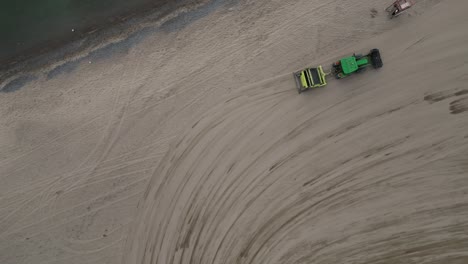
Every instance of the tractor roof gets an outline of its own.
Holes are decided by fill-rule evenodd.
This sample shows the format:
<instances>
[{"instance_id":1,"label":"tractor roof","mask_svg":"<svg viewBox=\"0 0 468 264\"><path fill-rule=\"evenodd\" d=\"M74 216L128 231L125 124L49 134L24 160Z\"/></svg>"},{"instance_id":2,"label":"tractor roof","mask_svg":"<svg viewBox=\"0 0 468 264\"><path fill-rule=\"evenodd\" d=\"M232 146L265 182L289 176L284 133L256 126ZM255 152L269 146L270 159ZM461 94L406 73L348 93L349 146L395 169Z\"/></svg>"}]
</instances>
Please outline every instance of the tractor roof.
<instances>
[{"instance_id":1,"label":"tractor roof","mask_svg":"<svg viewBox=\"0 0 468 264\"><path fill-rule=\"evenodd\" d=\"M346 74L346 75L354 72L358 70L358 65L354 56L349 57L343 58L340 60L342 69L344 74Z\"/></svg>"}]
</instances>

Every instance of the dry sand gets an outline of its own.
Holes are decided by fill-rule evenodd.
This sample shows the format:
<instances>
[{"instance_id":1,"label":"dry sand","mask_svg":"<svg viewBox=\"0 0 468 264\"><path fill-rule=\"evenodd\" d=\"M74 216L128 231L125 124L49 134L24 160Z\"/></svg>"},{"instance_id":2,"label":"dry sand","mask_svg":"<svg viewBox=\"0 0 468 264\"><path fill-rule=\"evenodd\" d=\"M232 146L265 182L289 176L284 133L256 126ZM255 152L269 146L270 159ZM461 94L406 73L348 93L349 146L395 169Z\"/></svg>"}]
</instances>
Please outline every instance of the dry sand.
<instances>
[{"instance_id":1,"label":"dry sand","mask_svg":"<svg viewBox=\"0 0 468 264\"><path fill-rule=\"evenodd\" d=\"M150 30L129 47L91 56L50 73L44 73L14 92L0 94L0 264L37 263L253 263L317 264L358 263L380 264L387 263L468 263L468 21L466 0L420 0L411 12L394 20L388 20L383 11L389 0L309 0L287 1L247 0L202 11L172 22L157 30ZM328 87L298 95L290 72L319 63L327 66L336 59L354 52L366 52L372 48L380 48L385 66L377 71L372 69L344 80L330 80ZM379 11L376 17L371 16L372 7Z\"/></svg>"}]
</instances>

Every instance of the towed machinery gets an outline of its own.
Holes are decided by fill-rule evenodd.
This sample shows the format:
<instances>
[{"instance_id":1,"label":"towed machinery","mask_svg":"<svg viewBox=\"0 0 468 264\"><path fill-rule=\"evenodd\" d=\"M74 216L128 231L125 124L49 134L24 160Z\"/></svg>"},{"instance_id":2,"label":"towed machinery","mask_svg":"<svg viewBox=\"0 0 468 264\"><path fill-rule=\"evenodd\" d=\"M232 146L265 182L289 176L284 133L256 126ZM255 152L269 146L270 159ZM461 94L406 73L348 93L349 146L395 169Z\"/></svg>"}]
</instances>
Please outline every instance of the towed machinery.
<instances>
[{"instance_id":1,"label":"towed machinery","mask_svg":"<svg viewBox=\"0 0 468 264\"><path fill-rule=\"evenodd\" d=\"M330 72L325 72L322 66L307 68L293 73L297 88L299 93L309 89L323 87L327 85L326 76L332 73L337 79L341 79L356 73L361 72L368 67L371 66L376 69L381 68L383 65L379 49L372 49L369 54L365 55L358 54L354 54L351 56L345 57L334 63L332 65Z\"/></svg>"}]
</instances>

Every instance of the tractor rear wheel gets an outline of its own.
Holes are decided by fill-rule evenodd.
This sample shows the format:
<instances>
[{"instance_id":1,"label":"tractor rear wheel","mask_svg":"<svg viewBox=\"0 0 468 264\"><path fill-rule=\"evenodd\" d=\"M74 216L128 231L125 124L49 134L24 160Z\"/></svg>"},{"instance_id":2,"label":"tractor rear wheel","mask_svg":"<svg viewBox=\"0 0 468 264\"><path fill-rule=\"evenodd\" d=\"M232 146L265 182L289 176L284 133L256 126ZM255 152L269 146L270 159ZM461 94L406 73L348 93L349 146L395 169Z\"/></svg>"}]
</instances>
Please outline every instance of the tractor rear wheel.
<instances>
[{"instance_id":1,"label":"tractor rear wheel","mask_svg":"<svg viewBox=\"0 0 468 264\"><path fill-rule=\"evenodd\" d=\"M372 49L370 55L371 59L371 63L375 69L380 68L384 65L383 64L380 54L380 51L377 49Z\"/></svg>"}]
</instances>

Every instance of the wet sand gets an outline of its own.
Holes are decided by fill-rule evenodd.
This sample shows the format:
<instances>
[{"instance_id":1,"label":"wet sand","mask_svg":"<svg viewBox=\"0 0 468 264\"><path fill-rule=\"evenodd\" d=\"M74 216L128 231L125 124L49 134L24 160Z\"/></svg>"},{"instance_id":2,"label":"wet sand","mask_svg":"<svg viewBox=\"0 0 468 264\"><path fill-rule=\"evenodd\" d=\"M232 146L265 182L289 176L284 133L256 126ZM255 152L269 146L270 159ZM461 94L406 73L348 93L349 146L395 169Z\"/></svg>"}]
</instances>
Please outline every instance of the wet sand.
<instances>
[{"instance_id":1,"label":"wet sand","mask_svg":"<svg viewBox=\"0 0 468 264\"><path fill-rule=\"evenodd\" d=\"M160 0L136 0L132 1L118 0L88 1L64 0L52 0L45 3L30 0L19 2L9 2L0 9L0 34L3 38L0 42L0 81L2 81L2 72L17 68L30 70L29 64L41 56L47 57L48 61L56 60L47 55L54 53L62 53L61 60L65 57L72 57L78 53L98 44L105 42L119 34L123 34L131 28L140 23L145 19L158 20L171 13L176 13L181 9L202 5L210 1L200 0L192 1L178 0L174 1ZM46 66L44 62L39 64L40 67Z\"/></svg>"},{"instance_id":2,"label":"wet sand","mask_svg":"<svg viewBox=\"0 0 468 264\"><path fill-rule=\"evenodd\" d=\"M459 264L468 262L468 94L466 86L468 66L466 0L421 1L406 15L390 21L383 13L388 1L268 1L258 0L218 5L146 30L127 42L64 64L51 75L49 68L6 93L0 93L0 225L0 263L370 263L442 263ZM327 68L336 59L354 53L364 53L373 48L380 48L385 67L340 80L330 79L327 87L298 95L291 73L304 67L322 64Z\"/></svg>"}]
</instances>

